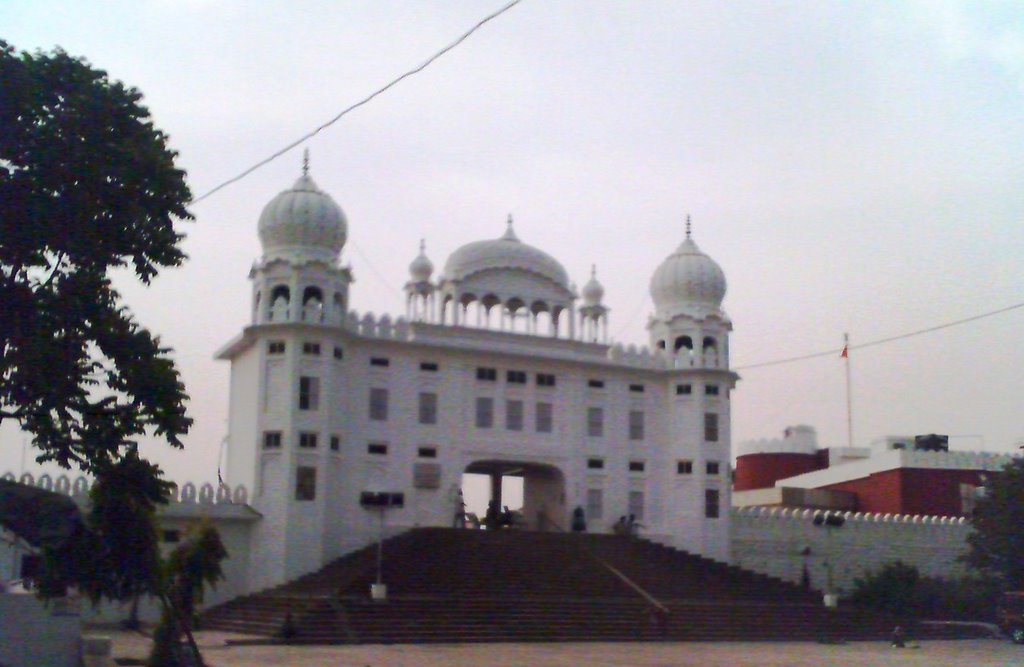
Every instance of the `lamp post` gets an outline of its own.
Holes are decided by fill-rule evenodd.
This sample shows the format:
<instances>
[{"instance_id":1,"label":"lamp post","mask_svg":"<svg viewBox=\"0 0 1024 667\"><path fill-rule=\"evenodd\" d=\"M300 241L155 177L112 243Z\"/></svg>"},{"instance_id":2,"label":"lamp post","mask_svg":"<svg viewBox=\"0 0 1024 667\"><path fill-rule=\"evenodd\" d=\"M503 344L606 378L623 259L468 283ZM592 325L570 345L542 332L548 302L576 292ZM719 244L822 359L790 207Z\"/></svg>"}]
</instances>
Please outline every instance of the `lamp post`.
<instances>
[{"instance_id":1,"label":"lamp post","mask_svg":"<svg viewBox=\"0 0 1024 667\"><path fill-rule=\"evenodd\" d=\"M845 524L845 518L839 514L828 511L816 513L813 519L813 525L825 528L826 541L824 554L825 554L826 583L823 601L827 608L836 608L838 601L838 596L834 591L831 539L833 530L840 528Z\"/></svg>"},{"instance_id":2,"label":"lamp post","mask_svg":"<svg viewBox=\"0 0 1024 667\"><path fill-rule=\"evenodd\" d=\"M390 508L400 508L404 506L404 493L371 492L361 492L360 503L365 509L378 511L377 569L376 582L371 587L371 598L376 601L386 601L387 595L386 586L383 582L383 551L385 511Z\"/></svg>"}]
</instances>

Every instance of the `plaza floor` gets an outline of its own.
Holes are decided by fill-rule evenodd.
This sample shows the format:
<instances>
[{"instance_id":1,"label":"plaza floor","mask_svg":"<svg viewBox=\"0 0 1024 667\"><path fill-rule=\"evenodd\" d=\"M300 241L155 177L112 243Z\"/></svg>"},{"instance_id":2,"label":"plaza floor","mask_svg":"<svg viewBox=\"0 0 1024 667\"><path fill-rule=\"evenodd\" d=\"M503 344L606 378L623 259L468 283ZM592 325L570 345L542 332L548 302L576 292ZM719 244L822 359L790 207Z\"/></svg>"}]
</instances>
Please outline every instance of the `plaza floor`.
<instances>
[{"instance_id":1,"label":"plaza floor","mask_svg":"<svg viewBox=\"0 0 1024 667\"><path fill-rule=\"evenodd\" d=\"M823 667L839 666L860 667L899 666L1018 667L1024 664L1024 647L996 639L921 642L919 646L896 650L881 642L855 642L833 645L804 642L670 643L591 643L325 646L272 646L228 645L226 639L240 636L216 632L200 632L196 637L209 667L247 667L259 665L286 667L577 667ZM114 658L145 658L149 647L149 638L126 632L109 632L114 639Z\"/></svg>"}]
</instances>

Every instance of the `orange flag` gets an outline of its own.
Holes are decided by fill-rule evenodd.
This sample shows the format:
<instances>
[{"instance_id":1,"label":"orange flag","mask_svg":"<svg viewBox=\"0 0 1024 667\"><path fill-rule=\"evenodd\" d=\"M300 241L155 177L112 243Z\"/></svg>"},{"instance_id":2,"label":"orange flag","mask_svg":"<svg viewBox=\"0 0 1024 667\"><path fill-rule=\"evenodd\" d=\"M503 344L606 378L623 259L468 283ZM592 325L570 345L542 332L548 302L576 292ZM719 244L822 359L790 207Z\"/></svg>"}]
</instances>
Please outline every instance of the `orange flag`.
<instances>
[{"instance_id":1,"label":"orange flag","mask_svg":"<svg viewBox=\"0 0 1024 667\"><path fill-rule=\"evenodd\" d=\"M848 345L844 345L844 347L841 353L841 358L848 358Z\"/></svg>"}]
</instances>

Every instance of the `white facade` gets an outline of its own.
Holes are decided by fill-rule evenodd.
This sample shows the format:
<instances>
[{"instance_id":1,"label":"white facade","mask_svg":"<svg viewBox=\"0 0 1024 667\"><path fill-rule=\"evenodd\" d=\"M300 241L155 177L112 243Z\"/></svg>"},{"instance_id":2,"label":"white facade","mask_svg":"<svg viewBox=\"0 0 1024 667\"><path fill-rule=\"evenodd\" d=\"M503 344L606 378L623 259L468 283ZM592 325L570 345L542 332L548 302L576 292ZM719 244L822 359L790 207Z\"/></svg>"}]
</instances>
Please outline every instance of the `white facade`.
<instances>
[{"instance_id":1,"label":"white facade","mask_svg":"<svg viewBox=\"0 0 1024 667\"><path fill-rule=\"evenodd\" d=\"M452 525L458 489L465 472L523 476L525 520L532 528L568 527L574 507L584 508L589 531L607 532L621 515L635 514L653 538L718 560L729 560L730 392L737 379L728 362L729 319L720 308L726 285L721 269L687 237L654 273L650 287L657 310L648 323L652 349L608 345L604 291L593 270L580 298L563 267L552 256L517 239L511 217L501 238L469 243L453 251L437 278L423 245L410 267L405 318L346 312L352 275L339 261L349 223L339 207L306 174L267 205L258 223L264 254L252 268L252 322L217 355L231 363L230 430L225 479L230 487L251 489L249 502L263 517L255 524L249 558L249 589L256 590L294 578L377 538L379 514L360 506L361 492L403 492L405 506L385 513L388 529Z\"/></svg>"}]
</instances>

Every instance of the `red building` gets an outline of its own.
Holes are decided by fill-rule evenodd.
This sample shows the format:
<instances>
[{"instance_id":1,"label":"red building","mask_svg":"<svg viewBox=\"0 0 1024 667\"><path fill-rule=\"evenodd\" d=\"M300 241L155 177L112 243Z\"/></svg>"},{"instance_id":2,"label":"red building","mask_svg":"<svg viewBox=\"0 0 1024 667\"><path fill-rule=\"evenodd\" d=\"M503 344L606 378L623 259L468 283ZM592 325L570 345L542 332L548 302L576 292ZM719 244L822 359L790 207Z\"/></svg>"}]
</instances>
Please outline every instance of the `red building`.
<instances>
[{"instance_id":1,"label":"red building","mask_svg":"<svg viewBox=\"0 0 1024 667\"><path fill-rule=\"evenodd\" d=\"M946 436L887 437L866 448L818 448L814 428L807 426L787 427L783 439L754 441L740 444L735 468L733 506L775 505L883 513L948 516L968 516L986 476L999 471L1010 460L1010 456L976 452L949 452Z\"/></svg>"}]
</instances>

